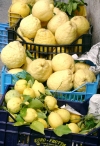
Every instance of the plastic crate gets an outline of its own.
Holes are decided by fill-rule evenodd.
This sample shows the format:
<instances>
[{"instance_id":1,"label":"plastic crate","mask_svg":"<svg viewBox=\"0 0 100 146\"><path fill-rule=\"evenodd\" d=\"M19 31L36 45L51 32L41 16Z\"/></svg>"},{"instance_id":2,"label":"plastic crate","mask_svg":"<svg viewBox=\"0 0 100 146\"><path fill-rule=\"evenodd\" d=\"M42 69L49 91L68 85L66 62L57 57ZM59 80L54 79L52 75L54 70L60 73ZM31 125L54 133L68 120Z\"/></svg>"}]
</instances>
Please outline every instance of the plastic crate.
<instances>
[{"instance_id":1,"label":"plastic crate","mask_svg":"<svg viewBox=\"0 0 100 146\"><path fill-rule=\"evenodd\" d=\"M9 26L11 27L16 24L17 21L21 18L22 18L21 15L14 13L10 12L10 7L8 11L8 16Z\"/></svg>"},{"instance_id":2,"label":"plastic crate","mask_svg":"<svg viewBox=\"0 0 100 146\"><path fill-rule=\"evenodd\" d=\"M0 53L3 47L4 48L8 43L8 30L7 29L9 25L7 24L9 23L0 23Z\"/></svg>"},{"instance_id":3,"label":"plastic crate","mask_svg":"<svg viewBox=\"0 0 100 146\"><path fill-rule=\"evenodd\" d=\"M92 95L97 93L98 86L100 78L100 74L98 74L95 82L91 83L87 83L74 90L69 92L65 92L50 90L52 94L54 94L57 99L68 100L70 101L83 102L91 97ZM15 76L13 75L12 77L12 74L7 73L7 69L6 66L4 66L2 67L1 76L1 94L4 94L5 90L7 86L7 85L11 84L14 85L13 79L14 81L15 77L14 79ZM86 86L86 91L84 92L77 92L78 89L84 86L85 86Z\"/></svg>"},{"instance_id":4,"label":"plastic crate","mask_svg":"<svg viewBox=\"0 0 100 146\"><path fill-rule=\"evenodd\" d=\"M43 135L35 131L34 131L27 126L18 126L20 127L13 126L13 123L8 122L8 119L9 113L3 110L0 110L0 146L100 146L100 128L96 129L85 135L79 134L75 134L71 133L67 135L63 135L62 137L57 137L59 136L55 135L53 131L49 129L45 129L45 135ZM84 104L80 103L76 103L65 101L58 100L58 105L60 106L67 103L67 104L71 104L69 105L74 108L75 106L76 105L80 110L80 105L81 107L81 111L84 112L83 109L85 110L85 114L87 113L88 109L88 102L87 100ZM2 105L5 95L6 92L10 90L13 86L14 85L8 85L2 98L0 101L0 105Z\"/></svg>"},{"instance_id":5,"label":"plastic crate","mask_svg":"<svg viewBox=\"0 0 100 146\"><path fill-rule=\"evenodd\" d=\"M20 41L24 46L25 47L27 48L25 49L29 49L31 53L32 53L35 58L39 58L42 57L48 59L52 59L54 55L62 52L70 54L70 55L77 54L78 56L90 50L92 43L92 31L93 27L91 26L89 31L88 33L81 36L71 44L69 45L48 45L44 44L46 45L41 44L27 43L17 32L17 30L20 24L21 19L19 19L19 20L14 26L9 28L8 31L8 42L14 41L15 40L19 37L21 41ZM78 44L76 44L79 39L83 40L82 41L82 43Z\"/></svg>"}]
</instances>

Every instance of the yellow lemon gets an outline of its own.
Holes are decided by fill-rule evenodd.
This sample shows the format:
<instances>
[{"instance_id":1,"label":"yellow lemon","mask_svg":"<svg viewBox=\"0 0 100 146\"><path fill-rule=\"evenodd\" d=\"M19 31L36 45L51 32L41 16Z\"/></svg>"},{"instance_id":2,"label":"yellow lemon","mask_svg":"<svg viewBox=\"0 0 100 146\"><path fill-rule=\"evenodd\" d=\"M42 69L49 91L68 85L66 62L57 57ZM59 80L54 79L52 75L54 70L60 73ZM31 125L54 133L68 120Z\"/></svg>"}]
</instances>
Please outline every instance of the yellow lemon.
<instances>
[{"instance_id":1,"label":"yellow lemon","mask_svg":"<svg viewBox=\"0 0 100 146\"><path fill-rule=\"evenodd\" d=\"M51 112L48 117L48 122L51 127L51 128L55 128L63 124L63 121L59 114L55 112Z\"/></svg>"},{"instance_id":2,"label":"yellow lemon","mask_svg":"<svg viewBox=\"0 0 100 146\"><path fill-rule=\"evenodd\" d=\"M30 108L27 108L27 110L26 115L22 118L26 121L24 122L33 122L37 117L37 113L34 109Z\"/></svg>"},{"instance_id":3,"label":"yellow lemon","mask_svg":"<svg viewBox=\"0 0 100 146\"><path fill-rule=\"evenodd\" d=\"M63 123L65 123L69 121L70 119L70 112L65 109L58 109L56 112L59 114L63 121Z\"/></svg>"},{"instance_id":4,"label":"yellow lemon","mask_svg":"<svg viewBox=\"0 0 100 146\"><path fill-rule=\"evenodd\" d=\"M23 95L28 95L33 98L35 98L35 93L33 89L28 87L29 88L25 88L23 92Z\"/></svg>"},{"instance_id":5,"label":"yellow lemon","mask_svg":"<svg viewBox=\"0 0 100 146\"><path fill-rule=\"evenodd\" d=\"M76 123L71 123L67 124L70 129L71 129L72 133L79 133L80 129Z\"/></svg>"},{"instance_id":6,"label":"yellow lemon","mask_svg":"<svg viewBox=\"0 0 100 146\"><path fill-rule=\"evenodd\" d=\"M76 114L71 113L70 116L70 122L74 123L78 123L81 119L81 116Z\"/></svg>"},{"instance_id":7,"label":"yellow lemon","mask_svg":"<svg viewBox=\"0 0 100 146\"><path fill-rule=\"evenodd\" d=\"M16 90L21 94L23 94L24 89L27 88L28 84L26 80L25 79L21 79L19 80L15 83L14 88Z\"/></svg>"},{"instance_id":8,"label":"yellow lemon","mask_svg":"<svg viewBox=\"0 0 100 146\"><path fill-rule=\"evenodd\" d=\"M48 126L47 122L43 119L42 118L38 118L37 122L38 121L41 122L44 126L44 128L47 128Z\"/></svg>"}]
</instances>

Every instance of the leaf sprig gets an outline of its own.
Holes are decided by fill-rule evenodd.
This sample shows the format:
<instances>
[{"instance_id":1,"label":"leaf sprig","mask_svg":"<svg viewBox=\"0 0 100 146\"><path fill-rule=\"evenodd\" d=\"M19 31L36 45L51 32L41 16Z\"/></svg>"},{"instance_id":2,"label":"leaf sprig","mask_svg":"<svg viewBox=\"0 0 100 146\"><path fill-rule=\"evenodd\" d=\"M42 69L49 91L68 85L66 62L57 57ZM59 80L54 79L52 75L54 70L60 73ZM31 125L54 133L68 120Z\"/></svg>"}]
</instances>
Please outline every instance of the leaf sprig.
<instances>
[{"instance_id":1,"label":"leaf sprig","mask_svg":"<svg viewBox=\"0 0 100 146\"><path fill-rule=\"evenodd\" d=\"M68 3L57 1L55 1L54 6L67 13L69 17L73 17L74 15L74 11L76 10L80 11L80 6L82 6L86 5L87 7L87 3L84 2L84 0L69 0Z\"/></svg>"}]
</instances>

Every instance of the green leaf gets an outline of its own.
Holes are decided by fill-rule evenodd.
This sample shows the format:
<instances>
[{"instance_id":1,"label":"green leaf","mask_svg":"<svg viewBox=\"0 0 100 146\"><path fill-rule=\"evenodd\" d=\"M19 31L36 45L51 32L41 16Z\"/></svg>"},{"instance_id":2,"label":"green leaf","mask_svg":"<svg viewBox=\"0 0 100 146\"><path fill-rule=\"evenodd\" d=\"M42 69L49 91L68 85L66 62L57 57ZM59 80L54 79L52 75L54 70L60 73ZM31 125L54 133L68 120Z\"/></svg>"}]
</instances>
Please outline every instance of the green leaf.
<instances>
[{"instance_id":1,"label":"green leaf","mask_svg":"<svg viewBox=\"0 0 100 146\"><path fill-rule=\"evenodd\" d=\"M44 105L40 100L35 98L36 99L32 99L32 100L29 104L28 106L29 108L40 109L44 107Z\"/></svg>"},{"instance_id":2,"label":"green leaf","mask_svg":"<svg viewBox=\"0 0 100 146\"><path fill-rule=\"evenodd\" d=\"M24 122L24 121L20 115L21 114L18 114L15 119L17 122Z\"/></svg>"},{"instance_id":3,"label":"green leaf","mask_svg":"<svg viewBox=\"0 0 100 146\"><path fill-rule=\"evenodd\" d=\"M19 121L17 122L16 122L12 125L16 126L20 126L24 125L24 122Z\"/></svg>"},{"instance_id":4,"label":"green leaf","mask_svg":"<svg viewBox=\"0 0 100 146\"><path fill-rule=\"evenodd\" d=\"M83 129L87 129L87 130L92 128L96 126L96 122L95 124L94 120L87 120L89 121L85 121L85 128Z\"/></svg>"},{"instance_id":5,"label":"green leaf","mask_svg":"<svg viewBox=\"0 0 100 146\"><path fill-rule=\"evenodd\" d=\"M41 111L37 111L38 118L46 119L47 118L45 113L44 113Z\"/></svg>"},{"instance_id":6,"label":"green leaf","mask_svg":"<svg viewBox=\"0 0 100 146\"><path fill-rule=\"evenodd\" d=\"M33 121L31 125L30 126L31 129L40 133L44 135L45 134L44 131L44 127L42 123L38 121Z\"/></svg>"},{"instance_id":7,"label":"green leaf","mask_svg":"<svg viewBox=\"0 0 100 146\"><path fill-rule=\"evenodd\" d=\"M30 86L31 88L32 86L33 85L35 80L33 79L35 78L31 78L28 82L28 83Z\"/></svg>"},{"instance_id":8,"label":"green leaf","mask_svg":"<svg viewBox=\"0 0 100 146\"><path fill-rule=\"evenodd\" d=\"M22 96L24 99L22 103L24 103L24 102L32 100L32 98L28 95L22 95Z\"/></svg>"},{"instance_id":9,"label":"green leaf","mask_svg":"<svg viewBox=\"0 0 100 146\"><path fill-rule=\"evenodd\" d=\"M31 80L34 84L34 79L29 73L24 70L23 71L16 74L14 74L13 78L17 79L15 80L20 79L25 79L27 81Z\"/></svg>"},{"instance_id":10,"label":"green leaf","mask_svg":"<svg viewBox=\"0 0 100 146\"><path fill-rule=\"evenodd\" d=\"M30 15L32 12L32 6L30 4L26 4L29 6L30 10Z\"/></svg>"},{"instance_id":11,"label":"green leaf","mask_svg":"<svg viewBox=\"0 0 100 146\"><path fill-rule=\"evenodd\" d=\"M1 111L3 109L7 111L8 111L7 107L5 106L0 106Z\"/></svg>"},{"instance_id":12,"label":"green leaf","mask_svg":"<svg viewBox=\"0 0 100 146\"><path fill-rule=\"evenodd\" d=\"M73 3L72 5L72 9L74 12L77 8L78 4L77 3Z\"/></svg>"},{"instance_id":13,"label":"green leaf","mask_svg":"<svg viewBox=\"0 0 100 146\"><path fill-rule=\"evenodd\" d=\"M22 117L26 116L27 110L27 108L22 108L20 111L20 113L21 117Z\"/></svg>"},{"instance_id":14,"label":"green leaf","mask_svg":"<svg viewBox=\"0 0 100 146\"><path fill-rule=\"evenodd\" d=\"M35 59L29 51L30 50L26 50L26 55L32 60L34 60Z\"/></svg>"},{"instance_id":15,"label":"green leaf","mask_svg":"<svg viewBox=\"0 0 100 146\"><path fill-rule=\"evenodd\" d=\"M51 95L52 97L52 94L49 89L45 89L45 94L47 95Z\"/></svg>"},{"instance_id":16,"label":"green leaf","mask_svg":"<svg viewBox=\"0 0 100 146\"><path fill-rule=\"evenodd\" d=\"M70 16L72 12L72 3L68 3L70 4L67 6L67 11Z\"/></svg>"},{"instance_id":17,"label":"green leaf","mask_svg":"<svg viewBox=\"0 0 100 146\"><path fill-rule=\"evenodd\" d=\"M62 135L71 133L71 131L67 125L60 125L62 126L58 126L58 127L54 129L54 133L58 136L62 136Z\"/></svg>"},{"instance_id":18,"label":"green leaf","mask_svg":"<svg viewBox=\"0 0 100 146\"><path fill-rule=\"evenodd\" d=\"M19 126L26 125L30 125L30 123L24 122L16 122L15 121L14 126Z\"/></svg>"}]
</instances>

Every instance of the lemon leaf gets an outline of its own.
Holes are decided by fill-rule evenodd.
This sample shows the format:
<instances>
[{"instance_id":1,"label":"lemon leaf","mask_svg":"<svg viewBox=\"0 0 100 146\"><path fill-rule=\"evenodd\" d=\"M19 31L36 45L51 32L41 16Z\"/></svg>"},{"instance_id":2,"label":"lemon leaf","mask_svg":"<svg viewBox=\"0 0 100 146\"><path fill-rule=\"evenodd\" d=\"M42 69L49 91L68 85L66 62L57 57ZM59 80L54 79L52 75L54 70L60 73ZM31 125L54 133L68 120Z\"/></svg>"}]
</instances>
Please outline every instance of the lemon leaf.
<instances>
[{"instance_id":1,"label":"lemon leaf","mask_svg":"<svg viewBox=\"0 0 100 146\"><path fill-rule=\"evenodd\" d=\"M37 114L38 114L38 118L46 119L47 118L45 113L41 112L38 111Z\"/></svg>"},{"instance_id":2,"label":"lemon leaf","mask_svg":"<svg viewBox=\"0 0 100 146\"><path fill-rule=\"evenodd\" d=\"M29 108L40 109L44 107L44 104L39 100L35 98L36 99L32 99L32 100L29 104L28 106Z\"/></svg>"},{"instance_id":3,"label":"lemon leaf","mask_svg":"<svg viewBox=\"0 0 100 146\"><path fill-rule=\"evenodd\" d=\"M20 115L18 114L15 119L17 122L24 122L24 121Z\"/></svg>"},{"instance_id":4,"label":"lemon leaf","mask_svg":"<svg viewBox=\"0 0 100 146\"><path fill-rule=\"evenodd\" d=\"M17 126L27 125L31 124L26 122L22 122L18 121L20 122L16 122L12 125Z\"/></svg>"},{"instance_id":5,"label":"lemon leaf","mask_svg":"<svg viewBox=\"0 0 100 146\"><path fill-rule=\"evenodd\" d=\"M52 97L52 94L49 89L45 89L45 94L47 95L51 95Z\"/></svg>"},{"instance_id":6,"label":"lemon leaf","mask_svg":"<svg viewBox=\"0 0 100 146\"><path fill-rule=\"evenodd\" d=\"M29 73L24 70L23 71L13 75L13 80L15 80L15 81L19 79L25 79L27 81L31 80L32 82L33 83L34 83L34 79Z\"/></svg>"},{"instance_id":7,"label":"lemon leaf","mask_svg":"<svg viewBox=\"0 0 100 146\"><path fill-rule=\"evenodd\" d=\"M62 136L62 135L71 133L71 132L70 128L66 125L62 125L58 126L58 127L54 129L54 133L58 136Z\"/></svg>"},{"instance_id":8,"label":"lemon leaf","mask_svg":"<svg viewBox=\"0 0 100 146\"><path fill-rule=\"evenodd\" d=\"M32 99L29 95L23 95L21 96L25 98L24 99L22 103L23 103Z\"/></svg>"},{"instance_id":9,"label":"lemon leaf","mask_svg":"<svg viewBox=\"0 0 100 146\"><path fill-rule=\"evenodd\" d=\"M18 121L20 122L16 122L12 125L16 126L20 126L24 124L24 122Z\"/></svg>"},{"instance_id":10,"label":"lemon leaf","mask_svg":"<svg viewBox=\"0 0 100 146\"><path fill-rule=\"evenodd\" d=\"M25 117L26 116L27 108L22 108L20 111L20 113L21 117Z\"/></svg>"},{"instance_id":11,"label":"lemon leaf","mask_svg":"<svg viewBox=\"0 0 100 146\"><path fill-rule=\"evenodd\" d=\"M31 125L30 126L31 129L40 133L44 135L44 127L42 123L38 121L33 121Z\"/></svg>"}]
</instances>

